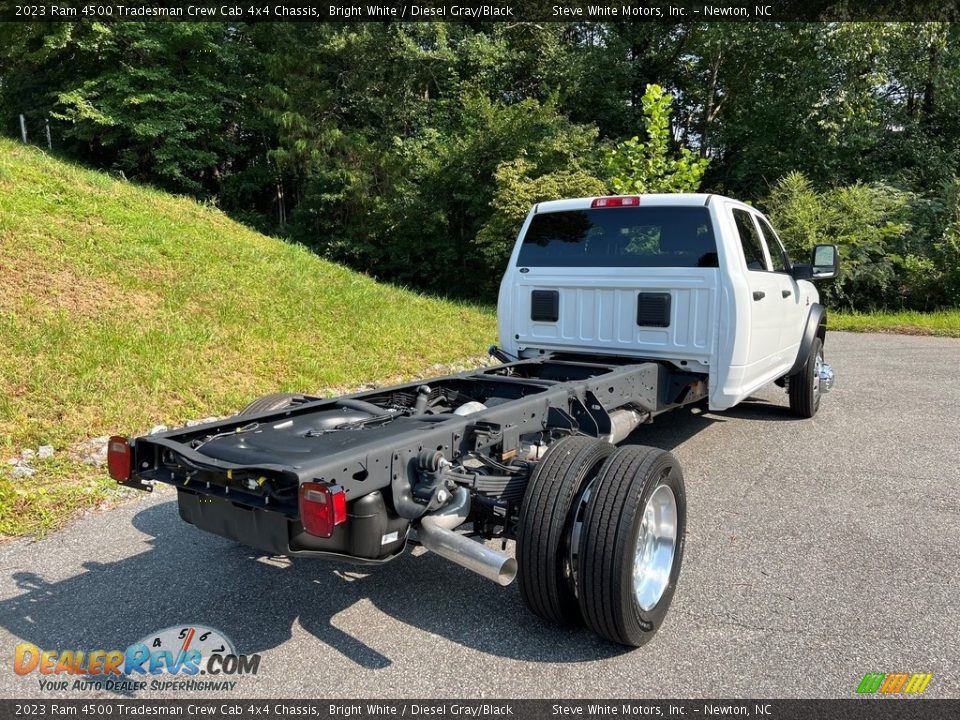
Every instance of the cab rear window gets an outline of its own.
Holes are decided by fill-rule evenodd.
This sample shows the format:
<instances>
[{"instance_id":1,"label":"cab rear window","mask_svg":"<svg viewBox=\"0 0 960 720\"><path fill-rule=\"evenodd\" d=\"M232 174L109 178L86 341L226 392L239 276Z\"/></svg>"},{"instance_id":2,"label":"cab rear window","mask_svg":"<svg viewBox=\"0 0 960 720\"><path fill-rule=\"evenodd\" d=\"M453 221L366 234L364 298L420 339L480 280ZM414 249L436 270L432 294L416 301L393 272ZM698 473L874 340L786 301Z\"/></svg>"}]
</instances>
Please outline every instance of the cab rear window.
<instances>
[{"instance_id":1,"label":"cab rear window","mask_svg":"<svg viewBox=\"0 0 960 720\"><path fill-rule=\"evenodd\" d=\"M716 243L709 212L706 208L685 206L673 207L654 207L602 208L535 214L522 243L518 259L519 267L718 267Z\"/></svg>"}]
</instances>

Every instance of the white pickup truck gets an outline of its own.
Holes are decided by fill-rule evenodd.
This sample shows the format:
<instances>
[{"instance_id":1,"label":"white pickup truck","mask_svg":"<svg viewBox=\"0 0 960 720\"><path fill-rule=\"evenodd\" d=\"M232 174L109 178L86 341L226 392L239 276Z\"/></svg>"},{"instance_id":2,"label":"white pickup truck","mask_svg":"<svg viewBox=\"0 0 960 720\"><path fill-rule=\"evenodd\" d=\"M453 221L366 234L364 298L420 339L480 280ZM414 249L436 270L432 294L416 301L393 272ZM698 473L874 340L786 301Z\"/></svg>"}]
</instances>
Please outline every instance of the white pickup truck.
<instances>
[{"instance_id":1,"label":"white pickup truck","mask_svg":"<svg viewBox=\"0 0 960 720\"><path fill-rule=\"evenodd\" d=\"M188 524L274 554L381 565L401 555L413 538L429 550L504 586L518 578L521 600L538 616L561 624L584 624L612 642L638 646L650 640L663 622L675 591L684 549L686 500L682 470L670 452L638 444L642 424L671 409L706 400L715 411L729 408L772 380L788 388L791 409L800 416L813 417L834 376L822 357L826 315L810 280L833 277L838 269L835 245L817 245L810 264L792 264L767 219L747 205L716 195L645 195L589 198L539 203L527 216L504 276L499 297L500 348L490 348L501 365L335 398L285 393L259 398L233 419L131 439L114 435L108 445L109 472L119 483L149 491L157 481L176 487L180 515ZM515 539L515 558L476 539ZM450 606L452 616L469 609Z\"/></svg>"},{"instance_id":2,"label":"white pickup truck","mask_svg":"<svg viewBox=\"0 0 960 720\"><path fill-rule=\"evenodd\" d=\"M832 369L822 360L827 317L812 280L833 278L838 270L835 245L817 245L810 264L792 264L770 222L754 208L726 197L702 194L674 194L560 200L538 204L528 214L501 285L497 311L502 349L521 358L548 352L578 352L664 360L707 377L711 410L727 410L767 383L778 381L789 388L791 410L806 418L815 415L822 393L832 386Z\"/></svg>"}]
</instances>

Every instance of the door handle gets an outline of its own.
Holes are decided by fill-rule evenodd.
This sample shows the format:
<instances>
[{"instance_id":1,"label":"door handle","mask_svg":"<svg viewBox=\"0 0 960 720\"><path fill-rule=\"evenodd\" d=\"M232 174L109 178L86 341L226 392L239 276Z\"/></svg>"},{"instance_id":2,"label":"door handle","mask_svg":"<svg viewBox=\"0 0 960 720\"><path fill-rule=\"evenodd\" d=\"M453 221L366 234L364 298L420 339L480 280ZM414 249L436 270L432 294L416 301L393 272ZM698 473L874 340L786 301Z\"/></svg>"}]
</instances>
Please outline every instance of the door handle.
<instances>
[{"instance_id":1,"label":"door handle","mask_svg":"<svg viewBox=\"0 0 960 720\"><path fill-rule=\"evenodd\" d=\"M786 289L782 291L782 296L783 298L787 298L791 296L792 294L792 290Z\"/></svg>"},{"instance_id":2,"label":"door handle","mask_svg":"<svg viewBox=\"0 0 960 720\"><path fill-rule=\"evenodd\" d=\"M761 291L754 291L753 294L753 299L756 301L762 300L765 296L765 292Z\"/></svg>"}]
</instances>

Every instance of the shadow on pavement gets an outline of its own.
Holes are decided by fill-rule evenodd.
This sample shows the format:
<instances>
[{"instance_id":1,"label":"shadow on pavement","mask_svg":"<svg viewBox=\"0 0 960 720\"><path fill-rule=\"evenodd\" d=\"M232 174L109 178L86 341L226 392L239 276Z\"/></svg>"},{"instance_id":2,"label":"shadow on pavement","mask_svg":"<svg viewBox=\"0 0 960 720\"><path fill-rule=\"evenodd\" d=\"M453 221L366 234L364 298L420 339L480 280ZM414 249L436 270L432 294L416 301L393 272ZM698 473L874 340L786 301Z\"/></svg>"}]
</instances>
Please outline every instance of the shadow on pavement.
<instances>
[{"instance_id":1,"label":"shadow on pavement","mask_svg":"<svg viewBox=\"0 0 960 720\"><path fill-rule=\"evenodd\" d=\"M249 654L276 648L291 638L295 624L365 669L388 668L394 661L339 626L337 614L367 600L392 619L493 655L538 662L573 662L617 656L627 649L607 643L583 628L559 628L540 620L522 608L516 587L501 588L430 553L413 557L409 552L385 566L372 569L308 559L268 558L254 550L196 530L180 520L173 501L149 507L134 517L135 528L153 537L151 550L113 562L87 561L81 574L53 583L34 573L20 570L10 575L22 593L0 602L0 623L13 634L44 649L123 649L150 633L172 625L203 624L220 630L233 640L239 652ZM372 617L371 638L379 628L389 628L391 620ZM320 665L323 652L306 656ZM97 547L90 547L89 556L96 557Z\"/></svg>"},{"instance_id":2,"label":"shadow on pavement","mask_svg":"<svg viewBox=\"0 0 960 720\"><path fill-rule=\"evenodd\" d=\"M754 397L750 397L733 407L716 414L715 417L724 417L748 420L773 421L779 422L801 420L799 416L793 414L787 405L775 404L766 399Z\"/></svg>"},{"instance_id":3,"label":"shadow on pavement","mask_svg":"<svg viewBox=\"0 0 960 720\"><path fill-rule=\"evenodd\" d=\"M654 418L653 422L641 425L626 439L625 444L646 445L671 451L711 425L717 422L724 422L723 415L707 414L705 401L694 405L674 410Z\"/></svg>"}]
</instances>

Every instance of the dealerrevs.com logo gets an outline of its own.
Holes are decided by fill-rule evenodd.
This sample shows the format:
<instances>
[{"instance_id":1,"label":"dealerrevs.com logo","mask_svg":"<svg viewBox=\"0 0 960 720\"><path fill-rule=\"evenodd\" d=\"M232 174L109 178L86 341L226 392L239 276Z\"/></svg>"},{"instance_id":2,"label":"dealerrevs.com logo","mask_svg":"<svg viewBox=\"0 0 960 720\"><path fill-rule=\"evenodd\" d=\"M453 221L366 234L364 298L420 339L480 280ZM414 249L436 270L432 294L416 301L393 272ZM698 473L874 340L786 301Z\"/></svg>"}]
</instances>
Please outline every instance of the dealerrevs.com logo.
<instances>
[{"instance_id":1,"label":"dealerrevs.com logo","mask_svg":"<svg viewBox=\"0 0 960 720\"><path fill-rule=\"evenodd\" d=\"M932 673L913 673L900 672L896 673L866 673L855 691L859 694L864 695L918 695L924 693L933 678Z\"/></svg>"},{"instance_id":2,"label":"dealerrevs.com logo","mask_svg":"<svg viewBox=\"0 0 960 720\"><path fill-rule=\"evenodd\" d=\"M36 674L41 691L105 690L117 692L134 692L145 689L183 691L231 691L237 686L237 676L255 675L259 672L260 654L242 655L237 653L231 640L218 630L198 625L169 627L147 636L123 650L83 649L44 650L31 643L19 643L14 651L14 670L17 675L28 676Z\"/></svg>"}]
</instances>

